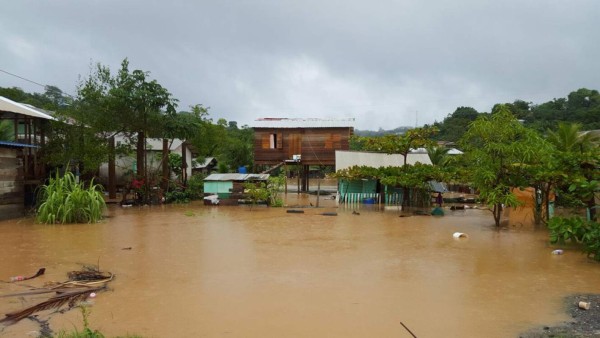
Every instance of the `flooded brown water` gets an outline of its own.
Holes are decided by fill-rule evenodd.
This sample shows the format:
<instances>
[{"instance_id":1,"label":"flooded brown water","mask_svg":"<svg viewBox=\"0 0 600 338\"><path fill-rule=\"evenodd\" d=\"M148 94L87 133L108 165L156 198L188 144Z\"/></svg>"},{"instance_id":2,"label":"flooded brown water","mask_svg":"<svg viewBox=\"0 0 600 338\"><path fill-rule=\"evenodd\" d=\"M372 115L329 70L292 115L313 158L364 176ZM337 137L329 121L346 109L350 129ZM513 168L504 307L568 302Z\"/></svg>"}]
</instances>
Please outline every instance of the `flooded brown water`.
<instances>
[{"instance_id":1,"label":"flooded brown water","mask_svg":"<svg viewBox=\"0 0 600 338\"><path fill-rule=\"evenodd\" d=\"M104 222L92 225L38 225L27 219L0 222L1 255L0 279L8 280L10 276L34 274L40 266L47 268L45 276L20 283L0 283L0 296L24 290L23 284L37 286L49 281L64 281L68 271L81 269L81 264L100 264L100 269L117 274L108 291L100 293L94 300L89 319L91 327L100 330L109 337L131 333L152 337L411 337L400 321L419 337L516 337L518 333L535 326L547 325L568 319L562 308L562 297L572 293L600 293L600 265L592 263L576 250L566 250L564 255L552 255L545 231L519 226L497 231L491 226L492 218L488 211L476 210L447 211L444 217L415 216L402 218L394 211L379 211L361 206L359 216L350 208L336 208L333 200L322 200L319 208L304 208L305 214L290 214L284 208L213 207L197 204L123 208L112 205ZM81 314L76 310L62 314L40 313L40 318L48 319L52 330L82 328ZM26 337L34 335L39 326L27 319L0 331L2 337ZM0 298L0 312L5 313L48 299L47 295L25 299L8 297ZM315 196L302 196L295 202L295 194L288 194L288 204L316 205ZM452 235L457 231L469 234L469 239L455 239ZM333 210L338 216L321 215Z\"/></svg>"}]
</instances>

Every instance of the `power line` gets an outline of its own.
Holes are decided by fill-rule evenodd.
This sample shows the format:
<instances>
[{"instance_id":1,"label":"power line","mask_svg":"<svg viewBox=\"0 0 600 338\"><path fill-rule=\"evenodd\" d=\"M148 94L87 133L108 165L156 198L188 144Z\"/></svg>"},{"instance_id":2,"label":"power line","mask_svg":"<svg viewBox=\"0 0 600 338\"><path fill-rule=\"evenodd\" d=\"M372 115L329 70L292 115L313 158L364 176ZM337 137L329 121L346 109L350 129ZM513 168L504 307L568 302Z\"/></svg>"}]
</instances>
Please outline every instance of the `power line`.
<instances>
[{"instance_id":1,"label":"power line","mask_svg":"<svg viewBox=\"0 0 600 338\"><path fill-rule=\"evenodd\" d=\"M9 72L2 69L0 69L0 72L16 77L23 80L42 87L45 89L49 86L40 83L26 78ZM68 96L72 98L76 98L75 97L69 94L64 92L61 89L62 94Z\"/></svg>"},{"instance_id":2,"label":"power line","mask_svg":"<svg viewBox=\"0 0 600 338\"><path fill-rule=\"evenodd\" d=\"M32 80L30 80L21 76L14 74L4 70L0 69L0 72L6 73L7 74L18 78L26 81L37 85L45 88L47 86L42 84L41 84Z\"/></svg>"}]
</instances>

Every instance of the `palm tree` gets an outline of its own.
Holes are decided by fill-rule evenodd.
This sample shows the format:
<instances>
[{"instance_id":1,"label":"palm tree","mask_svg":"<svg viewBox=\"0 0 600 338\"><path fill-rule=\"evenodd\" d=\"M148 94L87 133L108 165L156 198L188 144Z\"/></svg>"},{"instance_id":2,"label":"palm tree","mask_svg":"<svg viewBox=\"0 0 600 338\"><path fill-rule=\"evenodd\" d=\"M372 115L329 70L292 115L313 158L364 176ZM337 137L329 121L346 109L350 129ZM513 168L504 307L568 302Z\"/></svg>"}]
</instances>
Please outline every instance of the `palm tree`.
<instances>
[{"instance_id":1,"label":"palm tree","mask_svg":"<svg viewBox=\"0 0 600 338\"><path fill-rule=\"evenodd\" d=\"M577 168L570 168L570 170L576 170L585 184L573 184L578 181L573 181L567 182L571 185L568 188L569 192L580 189L581 191L577 193L582 202L587 205L592 220L595 219L596 210L595 209L595 195L598 190L598 184L595 178L598 166L600 137L589 131L584 132L580 131L582 125L576 124L559 123L558 129L554 132L549 132L548 137L548 141L554 145L561 155L570 158L568 155L575 155L576 159L579 163ZM576 173L571 173L572 176Z\"/></svg>"},{"instance_id":2,"label":"palm tree","mask_svg":"<svg viewBox=\"0 0 600 338\"><path fill-rule=\"evenodd\" d=\"M447 154L450 149L445 147L427 147L427 151L429 155L431 161L434 166L441 166L445 165L448 159Z\"/></svg>"},{"instance_id":3,"label":"palm tree","mask_svg":"<svg viewBox=\"0 0 600 338\"><path fill-rule=\"evenodd\" d=\"M565 123L563 122L558 124L558 129L555 131L549 131L547 139L551 143L560 151L565 152L571 152L576 151L585 152L598 144L600 140L600 137L589 132L581 132L581 124L573 123L575 124Z\"/></svg>"}]
</instances>

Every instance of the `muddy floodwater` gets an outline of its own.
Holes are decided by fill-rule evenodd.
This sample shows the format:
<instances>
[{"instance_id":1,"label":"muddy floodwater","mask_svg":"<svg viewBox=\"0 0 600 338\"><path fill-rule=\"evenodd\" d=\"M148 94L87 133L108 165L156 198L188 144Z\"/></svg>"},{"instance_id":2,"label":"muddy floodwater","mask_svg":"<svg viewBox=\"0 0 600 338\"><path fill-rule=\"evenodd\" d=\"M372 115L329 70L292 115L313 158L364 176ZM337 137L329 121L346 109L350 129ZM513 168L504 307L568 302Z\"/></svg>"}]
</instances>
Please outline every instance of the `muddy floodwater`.
<instances>
[{"instance_id":1,"label":"muddy floodwater","mask_svg":"<svg viewBox=\"0 0 600 338\"><path fill-rule=\"evenodd\" d=\"M513 337L532 327L557 323L569 319L562 309L562 297L574 293L600 293L600 265L589 261L580 252L566 248L563 255L553 255L546 231L522 225L495 230L490 211L469 209L446 212L444 217L416 216L400 218L397 210L379 211L375 206L335 207L335 201L323 199L316 209L316 197L288 194L287 204L315 205L301 210L305 213L287 213L285 208L207 206L196 204L122 208L113 204L107 212L108 218L100 224L56 225L39 225L28 219L0 222L0 280L8 281L10 276L34 274L41 266L46 268L46 275L19 283L0 283L0 296L25 290L27 285L40 286L49 281L65 281L67 272L81 269L81 264L99 264L100 270L113 272L117 277L92 302L89 325L110 337L131 333L152 337L411 337L401 322L418 337ZM73 310L63 314L40 312L39 319L48 319L53 332L82 327L81 312ZM41 328L34 321L26 319L14 325L0 328L1 337L32 337ZM14 311L47 299L47 295L26 298L0 297L0 314ZM467 233L469 238L454 239L453 232ZM324 212L337 212L337 216L325 216Z\"/></svg>"}]
</instances>

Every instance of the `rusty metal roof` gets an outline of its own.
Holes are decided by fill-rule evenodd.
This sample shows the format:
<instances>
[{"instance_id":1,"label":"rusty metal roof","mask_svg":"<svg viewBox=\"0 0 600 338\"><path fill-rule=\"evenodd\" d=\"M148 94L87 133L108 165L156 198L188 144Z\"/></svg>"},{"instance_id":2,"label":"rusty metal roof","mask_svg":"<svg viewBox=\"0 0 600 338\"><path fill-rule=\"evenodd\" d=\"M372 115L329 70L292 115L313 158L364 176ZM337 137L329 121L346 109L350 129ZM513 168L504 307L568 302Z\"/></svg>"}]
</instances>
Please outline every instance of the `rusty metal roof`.
<instances>
[{"instance_id":1,"label":"rusty metal roof","mask_svg":"<svg viewBox=\"0 0 600 338\"><path fill-rule=\"evenodd\" d=\"M341 119L332 119L310 118L261 118L254 121L251 126L253 128L353 128L355 123L355 118Z\"/></svg>"}]
</instances>

